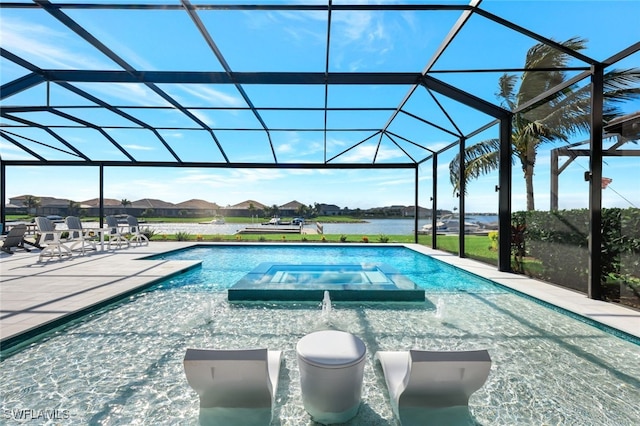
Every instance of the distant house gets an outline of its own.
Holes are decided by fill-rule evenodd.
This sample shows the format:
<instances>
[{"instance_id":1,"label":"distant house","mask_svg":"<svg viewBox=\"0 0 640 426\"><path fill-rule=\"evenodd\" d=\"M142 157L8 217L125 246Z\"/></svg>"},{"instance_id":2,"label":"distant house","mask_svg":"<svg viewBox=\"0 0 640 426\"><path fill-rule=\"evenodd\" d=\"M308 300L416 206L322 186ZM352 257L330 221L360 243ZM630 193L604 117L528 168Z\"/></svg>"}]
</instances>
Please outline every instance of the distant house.
<instances>
[{"instance_id":1,"label":"distant house","mask_svg":"<svg viewBox=\"0 0 640 426\"><path fill-rule=\"evenodd\" d=\"M279 210L280 216L296 216L298 213L301 206L305 206L304 204L299 202L295 200L293 200L283 205L279 206Z\"/></svg>"},{"instance_id":2,"label":"distant house","mask_svg":"<svg viewBox=\"0 0 640 426\"><path fill-rule=\"evenodd\" d=\"M120 200L106 198L103 200L104 212L105 215L114 215L119 214L124 212L123 207ZM95 199L85 200L80 204L86 206L85 210L87 216L100 216L99 204L100 202L99 198L93 198Z\"/></svg>"},{"instance_id":3,"label":"distant house","mask_svg":"<svg viewBox=\"0 0 640 426\"><path fill-rule=\"evenodd\" d=\"M432 213L432 210L419 206L418 207L418 217L421 218L427 218L431 217ZM408 206L402 209L402 216L407 217L415 217L415 206Z\"/></svg>"},{"instance_id":4,"label":"distant house","mask_svg":"<svg viewBox=\"0 0 640 426\"><path fill-rule=\"evenodd\" d=\"M164 216L178 216L178 210L174 204L160 200L152 199L144 199L133 201L126 206L122 205L121 200L111 199L104 198L104 215L128 214L139 217L143 216L152 211L153 215ZM94 216L99 216L99 200L98 198L85 201L82 204L92 207L87 211L87 215Z\"/></svg>"},{"instance_id":5,"label":"distant house","mask_svg":"<svg viewBox=\"0 0 640 426\"><path fill-rule=\"evenodd\" d=\"M121 200L105 198L103 201L104 215L130 214L138 217L142 217L151 215L169 217L207 217L217 215L220 209L219 205L207 201L194 199L175 204L157 199L143 199L135 201L125 207L121 204ZM100 216L100 202L98 198L77 202L71 200L40 196L36 196L40 203L38 207L30 213L39 216L53 215L66 216L71 215ZM11 214L23 214L27 213L24 203L27 195L10 198L6 211Z\"/></svg>"},{"instance_id":6,"label":"distant house","mask_svg":"<svg viewBox=\"0 0 640 426\"><path fill-rule=\"evenodd\" d=\"M125 213L136 216L146 216L151 210L154 216L174 217L178 216L187 216L186 211L182 211L176 207L176 205L172 203L156 199L146 199L139 199L141 200L132 201L131 205L127 206L124 212Z\"/></svg>"},{"instance_id":7,"label":"distant house","mask_svg":"<svg viewBox=\"0 0 640 426\"><path fill-rule=\"evenodd\" d=\"M179 211L188 212L188 214L198 217L207 217L219 215L220 206L218 204L199 199L192 199L176 204L175 206Z\"/></svg>"},{"instance_id":8,"label":"distant house","mask_svg":"<svg viewBox=\"0 0 640 426\"><path fill-rule=\"evenodd\" d=\"M318 204L318 214L322 216L333 216L340 215L341 213L341 209L339 206L332 204L328 204L320 203L322 204Z\"/></svg>"},{"instance_id":9,"label":"distant house","mask_svg":"<svg viewBox=\"0 0 640 426\"><path fill-rule=\"evenodd\" d=\"M228 206L221 209L222 215L230 217L249 217L256 216L263 217L264 213L265 205L254 200L247 200L232 206Z\"/></svg>"},{"instance_id":10,"label":"distant house","mask_svg":"<svg viewBox=\"0 0 640 426\"><path fill-rule=\"evenodd\" d=\"M44 196L34 196L39 200L39 204L34 211L28 213L41 216L52 215L57 215L64 216L68 215L71 206L74 201L67 199L62 199ZM22 195L20 196L9 198L9 205L18 206L22 212L26 211L25 201L28 195ZM81 202L79 208L83 207Z\"/></svg>"},{"instance_id":11,"label":"distant house","mask_svg":"<svg viewBox=\"0 0 640 426\"><path fill-rule=\"evenodd\" d=\"M393 205L391 206L383 207L384 214L387 216L403 216L403 212L405 211L406 207L402 205Z\"/></svg>"},{"instance_id":12,"label":"distant house","mask_svg":"<svg viewBox=\"0 0 640 426\"><path fill-rule=\"evenodd\" d=\"M120 200L105 198L103 201L103 205L106 207L122 207L121 202L121 200ZM87 205L91 207L99 207L100 202L99 198L93 198L95 199L87 200L80 203L86 205Z\"/></svg>"}]
</instances>

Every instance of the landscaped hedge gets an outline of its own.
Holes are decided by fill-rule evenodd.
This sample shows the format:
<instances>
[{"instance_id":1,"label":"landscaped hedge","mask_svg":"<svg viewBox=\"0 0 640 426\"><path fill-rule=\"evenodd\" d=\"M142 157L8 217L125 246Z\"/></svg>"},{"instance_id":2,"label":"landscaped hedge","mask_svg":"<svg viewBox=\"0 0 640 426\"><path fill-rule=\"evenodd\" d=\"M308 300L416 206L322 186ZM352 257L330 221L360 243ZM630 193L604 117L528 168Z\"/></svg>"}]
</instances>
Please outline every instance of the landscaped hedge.
<instances>
[{"instance_id":1,"label":"landscaped hedge","mask_svg":"<svg viewBox=\"0 0 640 426\"><path fill-rule=\"evenodd\" d=\"M543 267L538 278L587 293L589 253L588 248L589 214L587 209L545 212L539 211L514 212L512 218L513 225L526 225L524 234L526 255L540 261ZM619 294L621 288L640 300L640 209L628 209L612 208L602 210L602 249L601 281L605 287L605 296L616 299L616 287ZM608 294L607 289L613 288L615 294Z\"/></svg>"}]
</instances>

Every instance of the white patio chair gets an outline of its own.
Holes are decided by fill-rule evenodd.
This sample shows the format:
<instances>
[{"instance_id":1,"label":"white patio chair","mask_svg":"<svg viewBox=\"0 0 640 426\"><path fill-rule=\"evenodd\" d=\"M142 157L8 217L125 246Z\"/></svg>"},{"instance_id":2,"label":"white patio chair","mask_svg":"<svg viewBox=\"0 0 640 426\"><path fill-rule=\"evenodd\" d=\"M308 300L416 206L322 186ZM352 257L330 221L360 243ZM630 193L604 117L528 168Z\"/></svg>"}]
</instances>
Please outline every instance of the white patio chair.
<instances>
[{"instance_id":1,"label":"white patio chair","mask_svg":"<svg viewBox=\"0 0 640 426\"><path fill-rule=\"evenodd\" d=\"M149 241L145 234L141 232L138 222L137 218L131 215L127 215L127 222L129 226L129 231L131 235L130 240L131 242L135 242L138 245L148 245Z\"/></svg>"},{"instance_id":2,"label":"white patio chair","mask_svg":"<svg viewBox=\"0 0 640 426\"><path fill-rule=\"evenodd\" d=\"M266 349L224 350L187 349L184 360L184 368L188 383L198 393L200 400L200 410L199 417L200 425L270 425L273 405L277 389L281 358L281 351L270 351Z\"/></svg>"},{"instance_id":3,"label":"white patio chair","mask_svg":"<svg viewBox=\"0 0 640 426\"><path fill-rule=\"evenodd\" d=\"M61 236L64 231L56 230L53 222L45 217L36 217L35 220L39 236L37 240L37 244L41 249L38 261L41 261L43 257L47 256L52 257L57 256L59 259L65 256L71 257L72 253L70 249L61 241Z\"/></svg>"},{"instance_id":4,"label":"white patio chair","mask_svg":"<svg viewBox=\"0 0 640 426\"><path fill-rule=\"evenodd\" d=\"M66 216L65 221L69 234L68 241L71 243L69 248L73 251L76 246L80 245L80 251L83 255L89 249L97 251L96 243L92 240L95 238L89 234L90 230L83 229L81 221L78 217L72 216Z\"/></svg>"},{"instance_id":5,"label":"white patio chair","mask_svg":"<svg viewBox=\"0 0 640 426\"><path fill-rule=\"evenodd\" d=\"M484 385L489 375L491 364L491 359L487 350L471 351L429 351L412 350L408 351L378 351L374 357L379 360L382 366L392 408L402 425L453 424L466 424L472 419L468 407L469 397Z\"/></svg>"},{"instance_id":6,"label":"white patio chair","mask_svg":"<svg viewBox=\"0 0 640 426\"><path fill-rule=\"evenodd\" d=\"M106 217L107 230L106 234L109 238L108 249L111 249L112 245L116 245L116 248L120 248L123 246L129 247L130 243L128 239L120 232L121 228L116 217L111 215L107 216Z\"/></svg>"}]
</instances>

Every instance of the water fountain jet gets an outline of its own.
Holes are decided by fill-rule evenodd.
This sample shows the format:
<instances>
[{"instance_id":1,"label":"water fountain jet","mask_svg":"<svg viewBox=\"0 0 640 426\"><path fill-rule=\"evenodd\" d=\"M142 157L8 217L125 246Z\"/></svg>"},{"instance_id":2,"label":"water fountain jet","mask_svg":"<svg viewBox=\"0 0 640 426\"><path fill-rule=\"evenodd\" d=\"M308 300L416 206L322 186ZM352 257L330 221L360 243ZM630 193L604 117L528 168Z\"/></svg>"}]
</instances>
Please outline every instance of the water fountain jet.
<instances>
[{"instance_id":1,"label":"water fountain jet","mask_svg":"<svg viewBox=\"0 0 640 426\"><path fill-rule=\"evenodd\" d=\"M329 321L331 312L332 310L332 306L329 291L324 290L324 296L322 302L322 316L325 321Z\"/></svg>"},{"instance_id":2,"label":"water fountain jet","mask_svg":"<svg viewBox=\"0 0 640 426\"><path fill-rule=\"evenodd\" d=\"M444 301L442 298L439 298L436 305L436 310L435 317L438 318L442 318L444 315L444 310L445 306Z\"/></svg>"}]
</instances>

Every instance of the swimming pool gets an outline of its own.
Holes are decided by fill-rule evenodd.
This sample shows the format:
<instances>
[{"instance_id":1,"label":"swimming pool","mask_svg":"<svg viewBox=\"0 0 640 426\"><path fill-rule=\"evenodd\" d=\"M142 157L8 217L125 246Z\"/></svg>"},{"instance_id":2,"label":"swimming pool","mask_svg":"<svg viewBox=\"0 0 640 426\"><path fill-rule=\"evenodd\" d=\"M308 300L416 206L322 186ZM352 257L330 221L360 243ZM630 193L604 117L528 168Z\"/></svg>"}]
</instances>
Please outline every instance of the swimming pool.
<instances>
[{"instance_id":1,"label":"swimming pool","mask_svg":"<svg viewBox=\"0 0 640 426\"><path fill-rule=\"evenodd\" d=\"M59 424L195 424L198 414L197 396L187 385L181 362L187 347L204 348L267 347L284 351L273 424L290 425L311 424L302 406L295 352L296 341L311 331L332 327L359 335L367 346L363 399L359 414L350 424L375 425L394 424L380 368L372 361L375 351L416 348L440 350L488 348L494 363L487 384L471 398L470 408L477 422L486 425L561 424L632 425L640 416L640 353L639 346L523 298L489 282L402 247L327 247L312 245L291 247L269 246L200 247L163 256L174 259L203 259L202 268L175 277L121 304L78 323L6 359L1 364L3 379L0 385L3 418L11 425L14 409L59 411ZM321 315L320 302L255 303L231 304L226 300L226 289L262 262L303 263L386 262L425 289L427 302L406 304L334 302L329 322Z\"/></svg>"}]
</instances>

